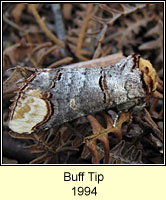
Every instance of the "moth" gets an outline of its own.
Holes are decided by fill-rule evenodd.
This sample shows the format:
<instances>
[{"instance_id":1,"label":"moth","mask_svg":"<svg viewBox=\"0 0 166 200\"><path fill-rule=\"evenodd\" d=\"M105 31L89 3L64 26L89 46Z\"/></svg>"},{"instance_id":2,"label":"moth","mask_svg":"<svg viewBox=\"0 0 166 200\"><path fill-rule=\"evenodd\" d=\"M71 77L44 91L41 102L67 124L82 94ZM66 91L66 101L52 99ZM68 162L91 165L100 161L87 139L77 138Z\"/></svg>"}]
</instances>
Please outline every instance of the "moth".
<instances>
[{"instance_id":1,"label":"moth","mask_svg":"<svg viewBox=\"0 0 166 200\"><path fill-rule=\"evenodd\" d=\"M11 108L9 119L9 128L13 131L20 134L25 133L30 134L34 132L51 128L53 126L61 124L89 114L98 112L110 108L116 108L120 111L132 110L144 103L144 98L156 90L157 84L157 75L155 70L149 61L144 59L137 54L135 54L123 59L116 64L105 67L89 68L84 67L80 68L68 68L67 66L56 69L39 69L28 78L21 86L18 91Z\"/></svg>"}]
</instances>

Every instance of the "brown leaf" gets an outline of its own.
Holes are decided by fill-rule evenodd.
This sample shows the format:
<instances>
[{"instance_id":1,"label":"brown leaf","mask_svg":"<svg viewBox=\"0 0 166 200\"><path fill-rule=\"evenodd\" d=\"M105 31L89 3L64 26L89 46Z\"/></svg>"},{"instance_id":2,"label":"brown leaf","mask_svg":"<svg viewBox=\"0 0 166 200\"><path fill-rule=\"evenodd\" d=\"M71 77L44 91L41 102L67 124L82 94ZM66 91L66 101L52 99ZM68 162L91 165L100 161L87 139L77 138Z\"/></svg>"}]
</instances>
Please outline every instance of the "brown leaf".
<instances>
[{"instance_id":1,"label":"brown leaf","mask_svg":"<svg viewBox=\"0 0 166 200\"><path fill-rule=\"evenodd\" d=\"M63 5L63 9L62 10L64 18L68 20L72 18L71 17L72 12L71 14L72 10L72 4L68 4L66 3L64 4Z\"/></svg>"},{"instance_id":2,"label":"brown leaf","mask_svg":"<svg viewBox=\"0 0 166 200\"><path fill-rule=\"evenodd\" d=\"M29 68L24 67L24 68L20 66L16 66L16 67L8 79L4 81L3 86L3 98L10 98L14 96L14 92L18 90L20 84L25 81L33 72L31 72L27 69ZM19 82L20 80L20 83Z\"/></svg>"},{"instance_id":3,"label":"brown leaf","mask_svg":"<svg viewBox=\"0 0 166 200\"><path fill-rule=\"evenodd\" d=\"M45 151L43 147L38 145L37 142L36 144L28 145L29 146L24 146L24 149L28 149L31 153L41 153Z\"/></svg>"},{"instance_id":4,"label":"brown leaf","mask_svg":"<svg viewBox=\"0 0 166 200\"><path fill-rule=\"evenodd\" d=\"M18 3L20 4L16 4L15 8L12 10L12 14L16 23L20 23L19 22L21 18L22 13L26 5L25 3Z\"/></svg>"},{"instance_id":5,"label":"brown leaf","mask_svg":"<svg viewBox=\"0 0 166 200\"><path fill-rule=\"evenodd\" d=\"M146 121L151 127L162 142L163 142L163 133L162 133L160 129L159 131L158 125L155 123L150 114L147 110L147 109L144 108L144 110L146 114L144 118Z\"/></svg>"},{"instance_id":6,"label":"brown leaf","mask_svg":"<svg viewBox=\"0 0 166 200\"><path fill-rule=\"evenodd\" d=\"M29 139L34 140L34 139L33 135L23 134L13 133L15 132L9 131L9 135L13 138L18 139Z\"/></svg>"},{"instance_id":7,"label":"brown leaf","mask_svg":"<svg viewBox=\"0 0 166 200\"><path fill-rule=\"evenodd\" d=\"M114 133L120 139L122 139L122 130L121 130L123 122L129 121L130 117L130 113L129 112L127 113L121 113L120 118L119 116L119 121L117 122L115 127L113 127L113 120L107 115L106 114L104 115L107 123L107 127L106 129L101 126L101 125L94 116L90 115L88 115L88 120L89 120L92 127L93 135L86 137L85 140L84 140L88 148L91 152L95 163L99 163L100 159L99 158L99 154L97 150L96 141L97 140L99 140L102 144L104 148L104 154L105 152L104 161L106 163L108 163L109 159L109 143L108 134L110 133Z\"/></svg>"},{"instance_id":8,"label":"brown leaf","mask_svg":"<svg viewBox=\"0 0 166 200\"><path fill-rule=\"evenodd\" d=\"M92 163L97 164L99 164L100 163L99 156L97 149L96 142L95 140L92 140L86 144L88 148L92 154L93 155L92 159Z\"/></svg>"},{"instance_id":9,"label":"brown leaf","mask_svg":"<svg viewBox=\"0 0 166 200\"><path fill-rule=\"evenodd\" d=\"M88 115L88 117L87 117L91 124L92 128L93 134L96 134L102 131L103 129L104 131L104 129L93 115Z\"/></svg>"},{"instance_id":10,"label":"brown leaf","mask_svg":"<svg viewBox=\"0 0 166 200\"><path fill-rule=\"evenodd\" d=\"M32 51L32 44L26 43L22 41L22 42L19 43L11 46L5 49L4 53L3 54L3 69L5 69L5 70L14 66L18 64L18 62L25 58Z\"/></svg>"}]
</instances>

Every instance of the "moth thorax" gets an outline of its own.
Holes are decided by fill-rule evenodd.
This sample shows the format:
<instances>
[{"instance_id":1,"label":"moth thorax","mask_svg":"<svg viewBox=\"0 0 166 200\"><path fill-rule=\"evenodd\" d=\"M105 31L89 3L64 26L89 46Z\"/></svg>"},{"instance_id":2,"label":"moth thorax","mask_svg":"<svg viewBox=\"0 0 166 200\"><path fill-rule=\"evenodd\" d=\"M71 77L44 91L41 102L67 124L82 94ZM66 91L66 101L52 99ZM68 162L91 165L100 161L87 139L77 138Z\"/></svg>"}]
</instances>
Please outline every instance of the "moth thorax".
<instances>
[{"instance_id":1,"label":"moth thorax","mask_svg":"<svg viewBox=\"0 0 166 200\"><path fill-rule=\"evenodd\" d=\"M13 131L21 134L22 133L32 133L36 127L42 124L47 120L50 115L50 103L46 100L42 98L42 93L38 90L29 90L23 92L18 95L20 95L15 104L14 110L12 111L13 113L9 120L9 128Z\"/></svg>"}]
</instances>

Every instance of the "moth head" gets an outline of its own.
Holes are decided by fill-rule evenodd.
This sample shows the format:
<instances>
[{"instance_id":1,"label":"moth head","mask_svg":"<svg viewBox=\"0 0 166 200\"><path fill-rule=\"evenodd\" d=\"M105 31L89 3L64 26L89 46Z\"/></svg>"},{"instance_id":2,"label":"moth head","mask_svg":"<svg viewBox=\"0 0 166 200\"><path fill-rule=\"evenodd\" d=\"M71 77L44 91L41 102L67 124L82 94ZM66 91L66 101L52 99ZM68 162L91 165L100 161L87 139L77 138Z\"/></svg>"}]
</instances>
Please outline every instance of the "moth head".
<instances>
[{"instance_id":1,"label":"moth head","mask_svg":"<svg viewBox=\"0 0 166 200\"><path fill-rule=\"evenodd\" d=\"M143 74L143 80L148 90L148 93L150 93L156 90L158 82L157 79L157 74L155 70L150 62L150 61L144 59L140 57L139 62L139 68L140 70Z\"/></svg>"},{"instance_id":2,"label":"moth head","mask_svg":"<svg viewBox=\"0 0 166 200\"><path fill-rule=\"evenodd\" d=\"M44 123L47 121L51 113L51 108L50 104L48 100L44 99L42 93L38 90L32 90L30 89L23 92L18 93L18 95L12 107L9 119L9 128L13 131L20 134L25 133L29 134L33 132L35 128Z\"/></svg>"}]
</instances>

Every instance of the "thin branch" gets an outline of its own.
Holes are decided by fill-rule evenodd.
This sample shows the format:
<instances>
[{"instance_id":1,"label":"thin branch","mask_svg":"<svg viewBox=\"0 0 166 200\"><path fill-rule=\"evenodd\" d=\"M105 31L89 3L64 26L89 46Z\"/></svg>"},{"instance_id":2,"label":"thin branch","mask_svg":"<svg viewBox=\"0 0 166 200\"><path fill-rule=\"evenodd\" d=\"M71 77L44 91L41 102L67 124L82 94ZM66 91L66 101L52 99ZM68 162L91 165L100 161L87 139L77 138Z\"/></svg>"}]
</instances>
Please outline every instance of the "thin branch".
<instances>
[{"instance_id":1,"label":"thin branch","mask_svg":"<svg viewBox=\"0 0 166 200\"><path fill-rule=\"evenodd\" d=\"M69 64L73 59L72 57L66 57L60 60L55 62L48 66L48 68L54 68L65 64Z\"/></svg>"},{"instance_id":2,"label":"thin branch","mask_svg":"<svg viewBox=\"0 0 166 200\"><path fill-rule=\"evenodd\" d=\"M4 14L3 16L3 20L8 24L19 31L24 33L24 29L22 28L18 25L12 21L8 19Z\"/></svg>"},{"instance_id":3,"label":"thin branch","mask_svg":"<svg viewBox=\"0 0 166 200\"><path fill-rule=\"evenodd\" d=\"M34 16L37 22L41 28L49 38L53 41L58 45L63 48L65 48L65 46L63 42L61 41L49 30L48 29L43 21L39 15L34 4L29 4L29 8L31 9L32 13Z\"/></svg>"}]
</instances>

